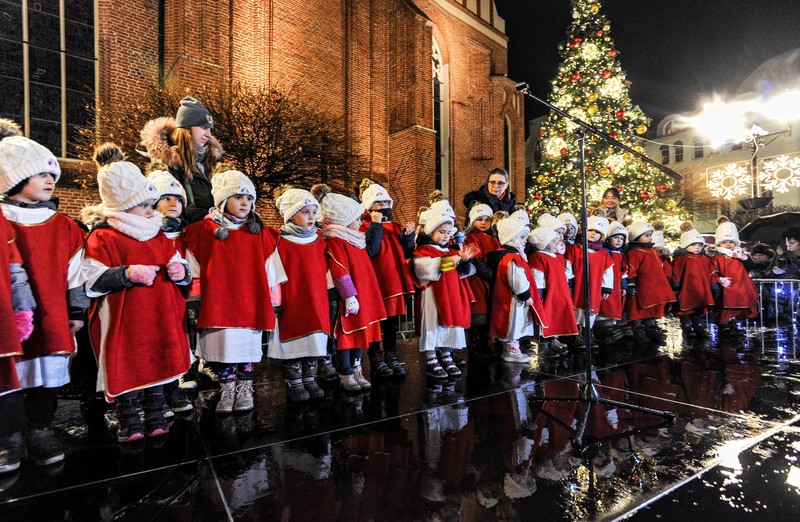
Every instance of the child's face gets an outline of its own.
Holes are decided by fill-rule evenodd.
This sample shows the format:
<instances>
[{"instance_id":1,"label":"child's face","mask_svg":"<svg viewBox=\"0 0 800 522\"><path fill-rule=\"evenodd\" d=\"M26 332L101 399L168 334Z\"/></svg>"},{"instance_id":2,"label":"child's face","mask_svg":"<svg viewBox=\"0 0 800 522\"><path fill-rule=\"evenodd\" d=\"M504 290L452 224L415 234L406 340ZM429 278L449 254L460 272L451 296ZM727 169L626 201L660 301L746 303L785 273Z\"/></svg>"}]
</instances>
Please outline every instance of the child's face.
<instances>
[{"instance_id":1,"label":"child's face","mask_svg":"<svg viewBox=\"0 0 800 522\"><path fill-rule=\"evenodd\" d=\"M558 251L558 247L562 239L557 237L550 242L545 246L544 251L551 253L555 253Z\"/></svg>"},{"instance_id":2,"label":"child's face","mask_svg":"<svg viewBox=\"0 0 800 522\"><path fill-rule=\"evenodd\" d=\"M29 178L27 183L20 193L12 197L12 199L26 203L33 203L50 200L55 186L55 179L51 173L40 173Z\"/></svg>"},{"instance_id":3,"label":"child's face","mask_svg":"<svg viewBox=\"0 0 800 522\"><path fill-rule=\"evenodd\" d=\"M718 246L724 248L729 249L733 249L736 247L736 243L734 241L730 240L726 240L719 243Z\"/></svg>"},{"instance_id":4,"label":"child's face","mask_svg":"<svg viewBox=\"0 0 800 522\"><path fill-rule=\"evenodd\" d=\"M587 234L587 238L589 242L596 242L601 240L602 236L598 231L594 230L589 230Z\"/></svg>"},{"instance_id":5,"label":"child's face","mask_svg":"<svg viewBox=\"0 0 800 522\"><path fill-rule=\"evenodd\" d=\"M157 201L155 209L168 217L175 218L179 218L183 211L183 204L181 198L173 195L169 195L161 198Z\"/></svg>"},{"instance_id":6,"label":"child's face","mask_svg":"<svg viewBox=\"0 0 800 522\"><path fill-rule=\"evenodd\" d=\"M565 237L567 228L565 227L559 227L561 228L556 228L555 231L559 236L562 240Z\"/></svg>"},{"instance_id":7,"label":"child's face","mask_svg":"<svg viewBox=\"0 0 800 522\"><path fill-rule=\"evenodd\" d=\"M315 227L315 213L316 207L312 205L307 205L300 209L290 220L293 224L310 229Z\"/></svg>"},{"instance_id":8,"label":"child's face","mask_svg":"<svg viewBox=\"0 0 800 522\"><path fill-rule=\"evenodd\" d=\"M253 200L252 196L245 194L237 194L227 198L225 206L225 212L239 219L245 219L251 213L253 206Z\"/></svg>"},{"instance_id":9,"label":"child's face","mask_svg":"<svg viewBox=\"0 0 800 522\"><path fill-rule=\"evenodd\" d=\"M154 204L154 200L150 199L125 211L126 212L140 217L149 218L153 217L155 215Z\"/></svg>"},{"instance_id":10,"label":"child's face","mask_svg":"<svg viewBox=\"0 0 800 522\"><path fill-rule=\"evenodd\" d=\"M786 250L790 252L795 252L799 250L800 250L800 241L797 241L799 240L794 238L790 238L786 240Z\"/></svg>"},{"instance_id":11,"label":"child's face","mask_svg":"<svg viewBox=\"0 0 800 522\"><path fill-rule=\"evenodd\" d=\"M636 241L640 243L646 243L651 242L653 236L653 232L651 231L647 231L639 236Z\"/></svg>"},{"instance_id":12,"label":"child's face","mask_svg":"<svg viewBox=\"0 0 800 522\"><path fill-rule=\"evenodd\" d=\"M437 244L441 246L447 246L452 236L453 230L453 226L449 223L444 223L435 229L431 236L432 240Z\"/></svg>"},{"instance_id":13,"label":"child's face","mask_svg":"<svg viewBox=\"0 0 800 522\"><path fill-rule=\"evenodd\" d=\"M473 221L473 227L477 230L483 232L488 231L491 227L491 218L487 216L482 216Z\"/></svg>"},{"instance_id":14,"label":"child's face","mask_svg":"<svg viewBox=\"0 0 800 522\"><path fill-rule=\"evenodd\" d=\"M692 243L685 249L690 253L694 254L698 254L702 251L703 247L703 244L701 243Z\"/></svg>"},{"instance_id":15,"label":"child's face","mask_svg":"<svg viewBox=\"0 0 800 522\"><path fill-rule=\"evenodd\" d=\"M756 254L751 254L752 259L757 262L760 262L768 260L768 258L766 254L760 253L754 253Z\"/></svg>"},{"instance_id":16,"label":"child's face","mask_svg":"<svg viewBox=\"0 0 800 522\"><path fill-rule=\"evenodd\" d=\"M193 142L195 146L199 146L202 147L206 145L212 136L210 128L206 128L198 126L194 126L190 128Z\"/></svg>"},{"instance_id":17,"label":"child's face","mask_svg":"<svg viewBox=\"0 0 800 522\"><path fill-rule=\"evenodd\" d=\"M619 234L608 237L608 242L611 247L615 249L621 249L624 244L626 238L622 235Z\"/></svg>"},{"instance_id":18,"label":"child's face","mask_svg":"<svg viewBox=\"0 0 800 522\"><path fill-rule=\"evenodd\" d=\"M387 200L379 200L374 202L370 209L370 211L376 211L382 209L391 208L391 203Z\"/></svg>"},{"instance_id":19,"label":"child's face","mask_svg":"<svg viewBox=\"0 0 800 522\"><path fill-rule=\"evenodd\" d=\"M570 224L571 225L566 225L565 232L565 236L567 239L571 239L575 237L577 231L575 227Z\"/></svg>"}]
</instances>

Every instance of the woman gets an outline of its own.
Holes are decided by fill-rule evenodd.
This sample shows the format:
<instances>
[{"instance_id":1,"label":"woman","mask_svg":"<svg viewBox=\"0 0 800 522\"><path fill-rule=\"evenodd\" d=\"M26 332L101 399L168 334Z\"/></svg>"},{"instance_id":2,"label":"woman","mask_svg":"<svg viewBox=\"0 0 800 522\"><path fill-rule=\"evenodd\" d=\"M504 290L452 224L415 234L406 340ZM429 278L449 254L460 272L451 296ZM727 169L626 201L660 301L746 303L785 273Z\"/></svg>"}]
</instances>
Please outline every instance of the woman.
<instances>
[{"instance_id":1,"label":"woman","mask_svg":"<svg viewBox=\"0 0 800 522\"><path fill-rule=\"evenodd\" d=\"M603 194L601 204L593 209L590 214L603 216L612 221L622 222L628 215L628 211L619 207L620 197L620 191L615 187L609 187Z\"/></svg>"},{"instance_id":2,"label":"woman","mask_svg":"<svg viewBox=\"0 0 800 522\"><path fill-rule=\"evenodd\" d=\"M152 161L160 161L166 165L173 176L180 181L187 193L186 219L190 223L202 220L214 205L211 189L210 177L215 166L224 153L221 145L211 134L213 127L213 118L200 101L189 96L182 99L175 118L163 117L149 121L141 131L142 143Z\"/></svg>"},{"instance_id":3,"label":"woman","mask_svg":"<svg viewBox=\"0 0 800 522\"><path fill-rule=\"evenodd\" d=\"M470 192L466 194L463 201L467 211L467 215L465 223L469 223L469 211L475 202L488 205L492 209L493 213L500 211L504 211L511 215L517 202L515 193L509 191L509 177L507 171L502 168L496 168L490 172L485 184L481 186L478 190Z\"/></svg>"}]
</instances>

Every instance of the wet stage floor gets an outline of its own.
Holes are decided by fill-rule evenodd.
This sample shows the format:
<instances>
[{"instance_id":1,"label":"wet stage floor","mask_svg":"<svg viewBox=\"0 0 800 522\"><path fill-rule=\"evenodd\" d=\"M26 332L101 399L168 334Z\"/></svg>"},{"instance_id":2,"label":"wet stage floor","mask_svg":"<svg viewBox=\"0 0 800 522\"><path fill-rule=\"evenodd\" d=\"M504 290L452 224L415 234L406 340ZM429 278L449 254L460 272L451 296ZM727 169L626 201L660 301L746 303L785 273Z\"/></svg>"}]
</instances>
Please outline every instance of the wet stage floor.
<instances>
[{"instance_id":1,"label":"wet stage floor","mask_svg":"<svg viewBox=\"0 0 800 522\"><path fill-rule=\"evenodd\" d=\"M200 391L193 415L176 416L168 436L135 443L117 444L114 430L89 430L82 419L78 400L61 399L56 428L68 451L63 465L48 470L25 461L19 473L0 475L0 520L132 520L215 521L219 520L464 521L525 520L668 520L682 517L687 520L796 520L800 502L800 365L796 329L751 329L746 339L710 339L690 343L682 338L677 321L666 320L667 344L656 348L633 346L630 352L604 351L595 361L596 390L601 397L674 413L674 420L599 403L589 408L582 445L575 444L574 435L584 416L584 402L536 400L541 397L571 396L587 390L580 358L541 360L522 365L472 357L462 378L438 390L428 389L420 356L413 341L400 346L409 374L404 380L372 378L373 391L353 396L329 386L325 398L300 405L286 404L283 382L274 364L262 364L256 381L257 409L249 414L214 415L215 391Z\"/></svg>"}]
</instances>

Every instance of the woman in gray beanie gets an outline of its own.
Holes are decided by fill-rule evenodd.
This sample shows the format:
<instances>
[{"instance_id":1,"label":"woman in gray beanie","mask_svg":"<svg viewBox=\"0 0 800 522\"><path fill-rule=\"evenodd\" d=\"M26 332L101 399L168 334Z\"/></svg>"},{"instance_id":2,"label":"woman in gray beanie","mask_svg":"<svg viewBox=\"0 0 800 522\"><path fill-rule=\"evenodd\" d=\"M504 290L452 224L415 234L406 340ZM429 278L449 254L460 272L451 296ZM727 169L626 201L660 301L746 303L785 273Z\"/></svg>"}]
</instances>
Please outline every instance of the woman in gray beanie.
<instances>
[{"instance_id":1,"label":"woman in gray beanie","mask_svg":"<svg viewBox=\"0 0 800 522\"><path fill-rule=\"evenodd\" d=\"M175 118L167 117L157 118L148 122L141 132L142 142L151 160L165 163L172 175L182 183L187 194L186 220L190 223L202 220L210 208L214 207L210 179L215 166L224 153L221 145L211 134L214 123L211 115L201 102L190 96L182 99Z\"/></svg>"}]
</instances>

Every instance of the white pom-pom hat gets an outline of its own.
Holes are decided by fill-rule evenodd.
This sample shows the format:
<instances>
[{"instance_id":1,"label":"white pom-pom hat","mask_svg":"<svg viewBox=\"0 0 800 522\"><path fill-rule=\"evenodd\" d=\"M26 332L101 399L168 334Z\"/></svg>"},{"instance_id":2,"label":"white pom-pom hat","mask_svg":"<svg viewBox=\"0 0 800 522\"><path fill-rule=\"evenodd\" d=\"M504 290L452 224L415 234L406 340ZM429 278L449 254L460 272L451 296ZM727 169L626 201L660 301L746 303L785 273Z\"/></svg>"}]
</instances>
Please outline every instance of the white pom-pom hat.
<instances>
[{"instance_id":1,"label":"white pom-pom hat","mask_svg":"<svg viewBox=\"0 0 800 522\"><path fill-rule=\"evenodd\" d=\"M543 227L538 227L533 230L530 233L527 240L539 250L543 250L553 241L559 238L559 234L551 228Z\"/></svg>"},{"instance_id":2,"label":"white pom-pom hat","mask_svg":"<svg viewBox=\"0 0 800 522\"><path fill-rule=\"evenodd\" d=\"M229 197L242 194L251 196L255 202L256 197L256 193L254 185L250 179L242 172L234 170L228 170L223 172L213 175L211 179L212 188L211 190L215 205L219 210L224 210L224 205Z\"/></svg>"},{"instance_id":3,"label":"white pom-pom hat","mask_svg":"<svg viewBox=\"0 0 800 522\"><path fill-rule=\"evenodd\" d=\"M307 206L314 206L314 218L316 219L320 210L320 206L317 200L313 197L311 193L304 189L290 188L283 192L275 201L275 203L284 221L284 224L289 222L293 216L303 208Z\"/></svg>"},{"instance_id":4,"label":"white pom-pom hat","mask_svg":"<svg viewBox=\"0 0 800 522\"><path fill-rule=\"evenodd\" d=\"M115 161L103 165L99 168L97 176L98 188L105 212L122 212L148 201L156 201L159 197L159 192L153 185L142 173L136 165L127 161Z\"/></svg>"},{"instance_id":5,"label":"white pom-pom hat","mask_svg":"<svg viewBox=\"0 0 800 522\"><path fill-rule=\"evenodd\" d=\"M182 198L183 203L185 206L187 199L186 191L179 181L170 173L164 170L153 170L147 175L147 179L151 182L158 192L160 197L171 195Z\"/></svg>"},{"instance_id":6,"label":"white pom-pom hat","mask_svg":"<svg viewBox=\"0 0 800 522\"><path fill-rule=\"evenodd\" d=\"M442 213L438 210L433 208L429 208L421 213L419 217L419 221L423 226L423 231L430 237L438 227L445 223L449 223L454 226L454 220L449 216Z\"/></svg>"},{"instance_id":7,"label":"white pom-pom hat","mask_svg":"<svg viewBox=\"0 0 800 522\"><path fill-rule=\"evenodd\" d=\"M478 219L483 217L487 217L491 218L493 216L493 212L492 208L488 205L484 204L479 204L472 207L469 212L469 224L471 225Z\"/></svg>"},{"instance_id":8,"label":"white pom-pom hat","mask_svg":"<svg viewBox=\"0 0 800 522\"><path fill-rule=\"evenodd\" d=\"M61 170L57 159L54 154L45 147L27 137L20 136L10 136L0 140L0 193L4 194L23 181L38 174L45 173L52 174L56 182L60 179Z\"/></svg>"},{"instance_id":9,"label":"white pom-pom hat","mask_svg":"<svg viewBox=\"0 0 800 522\"><path fill-rule=\"evenodd\" d=\"M373 183L364 190L362 194L362 203L365 210L368 212L376 201L388 201L391 208L393 205L393 201L388 192L384 187L377 183Z\"/></svg>"}]
</instances>

